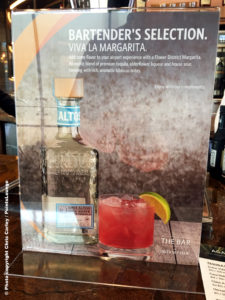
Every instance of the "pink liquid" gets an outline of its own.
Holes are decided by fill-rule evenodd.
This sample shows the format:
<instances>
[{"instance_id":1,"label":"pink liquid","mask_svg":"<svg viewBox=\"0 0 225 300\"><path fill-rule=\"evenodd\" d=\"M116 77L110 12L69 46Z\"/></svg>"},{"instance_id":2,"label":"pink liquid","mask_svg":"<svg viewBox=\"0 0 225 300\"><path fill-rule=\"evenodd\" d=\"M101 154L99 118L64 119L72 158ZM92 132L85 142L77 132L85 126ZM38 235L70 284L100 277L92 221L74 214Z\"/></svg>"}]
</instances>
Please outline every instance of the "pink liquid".
<instances>
[{"instance_id":1,"label":"pink liquid","mask_svg":"<svg viewBox=\"0 0 225 300\"><path fill-rule=\"evenodd\" d=\"M123 199L116 196L110 196L100 199L99 204L99 240L102 244L113 247L117 248L130 249L136 249L149 247L153 243L154 221L154 208L146 204L144 200L140 199L127 200L123 195Z\"/></svg>"}]
</instances>

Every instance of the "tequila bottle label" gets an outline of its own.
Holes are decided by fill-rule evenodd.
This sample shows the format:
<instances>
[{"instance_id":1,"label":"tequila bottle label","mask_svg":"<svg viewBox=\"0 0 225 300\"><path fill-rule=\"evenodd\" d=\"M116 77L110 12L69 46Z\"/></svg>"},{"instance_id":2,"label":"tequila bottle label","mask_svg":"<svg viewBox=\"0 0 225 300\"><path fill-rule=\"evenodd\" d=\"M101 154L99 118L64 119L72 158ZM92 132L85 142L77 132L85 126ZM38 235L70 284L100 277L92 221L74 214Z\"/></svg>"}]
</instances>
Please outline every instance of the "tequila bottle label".
<instances>
[{"instance_id":1,"label":"tequila bottle label","mask_svg":"<svg viewBox=\"0 0 225 300\"><path fill-rule=\"evenodd\" d=\"M79 127L77 126L80 126L80 107L78 106L58 106L57 109L57 120L58 126Z\"/></svg>"},{"instance_id":2,"label":"tequila bottle label","mask_svg":"<svg viewBox=\"0 0 225 300\"><path fill-rule=\"evenodd\" d=\"M94 228L94 207L91 203L90 205L84 204L71 204L57 203L56 208L56 225L59 229L59 227L70 228L70 227L75 228L89 229ZM79 201L79 197L78 199L72 199L76 202Z\"/></svg>"}]
</instances>

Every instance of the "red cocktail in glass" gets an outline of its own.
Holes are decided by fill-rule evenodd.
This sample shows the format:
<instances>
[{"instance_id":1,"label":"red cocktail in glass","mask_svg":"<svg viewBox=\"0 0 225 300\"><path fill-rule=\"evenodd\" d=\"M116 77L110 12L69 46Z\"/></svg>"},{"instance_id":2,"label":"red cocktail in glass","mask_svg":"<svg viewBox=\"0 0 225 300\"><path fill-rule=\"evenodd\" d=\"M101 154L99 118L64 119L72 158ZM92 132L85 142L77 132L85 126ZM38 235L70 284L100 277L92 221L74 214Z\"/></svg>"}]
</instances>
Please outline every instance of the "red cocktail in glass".
<instances>
[{"instance_id":1,"label":"red cocktail in glass","mask_svg":"<svg viewBox=\"0 0 225 300\"><path fill-rule=\"evenodd\" d=\"M142 199L128 195L102 195L99 200L99 240L100 244L115 248L126 249L136 249L147 248L153 244L154 222L154 208L149 205Z\"/></svg>"}]
</instances>

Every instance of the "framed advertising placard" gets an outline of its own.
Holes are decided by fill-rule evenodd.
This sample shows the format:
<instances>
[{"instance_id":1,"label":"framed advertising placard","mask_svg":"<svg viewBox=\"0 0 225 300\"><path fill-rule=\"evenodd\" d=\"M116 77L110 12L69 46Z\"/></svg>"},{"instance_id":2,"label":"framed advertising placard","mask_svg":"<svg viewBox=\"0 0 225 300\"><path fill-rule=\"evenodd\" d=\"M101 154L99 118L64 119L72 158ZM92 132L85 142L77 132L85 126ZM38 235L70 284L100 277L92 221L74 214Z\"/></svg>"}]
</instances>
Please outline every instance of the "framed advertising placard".
<instances>
[{"instance_id":1,"label":"framed advertising placard","mask_svg":"<svg viewBox=\"0 0 225 300\"><path fill-rule=\"evenodd\" d=\"M14 49L14 64L21 195L21 215L23 250L100 257L123 257L159 263L194 265L198 264L202 216L202 209L205 181L217 40L219 13L217 9L201 10L149 10L138 12L130 10L77 10L22 11L14 12L12 24Z\"/></svg>"}]
</instances>

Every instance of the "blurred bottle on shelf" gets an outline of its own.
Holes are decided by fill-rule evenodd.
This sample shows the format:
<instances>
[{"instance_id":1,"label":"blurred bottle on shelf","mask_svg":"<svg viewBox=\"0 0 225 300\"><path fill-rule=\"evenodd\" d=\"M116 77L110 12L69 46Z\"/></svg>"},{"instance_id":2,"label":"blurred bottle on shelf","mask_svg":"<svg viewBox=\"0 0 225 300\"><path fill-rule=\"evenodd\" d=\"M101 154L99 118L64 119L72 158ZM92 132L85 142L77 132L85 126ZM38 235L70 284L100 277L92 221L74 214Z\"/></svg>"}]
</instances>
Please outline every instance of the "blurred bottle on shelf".
<instances>
[{"instance_id":1,"label":"blurred bottle on shelf","mask_svg":"<svg viewBox=\"0 0 225 300\"><path fill-rule=\"evenodd\" d=\"M221 179L224 184L225 182L225 145L222 153L221 167L222 167Z\"/></svg>"},{"instance_id":2,"label":"blurred bottle on shelf","mask_svg":"<svg viewBox=\"0 0 225 300\"><path fill-rule=\"evenodd\" d=\"M216 66L215 80L214 87L214 98L221 98L223 97L224 89L224 85L225 69L224 64L221 58L219 58L219 61Z\"/></svg>"},{"instance_id":3,"label":"blurred bottle on shelf","mask_svg":"<svg viewBox=\"0 0 225 300\"><path fill-rule=\"evenodd\" d=\"M210 147L211 147L210 151L209 164L209 171L212 177L222 180L222 176L223 170L222 172L223 166L224 155L225 137L225 105L221 105L220 108L220 114L218 126L213 138L212 138Z\"/></svg>"}]
</instances>

